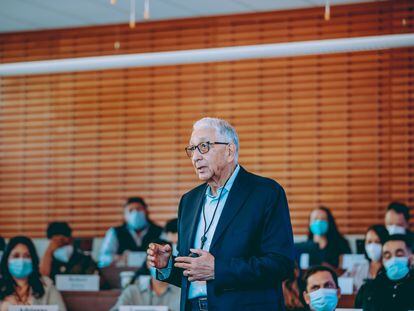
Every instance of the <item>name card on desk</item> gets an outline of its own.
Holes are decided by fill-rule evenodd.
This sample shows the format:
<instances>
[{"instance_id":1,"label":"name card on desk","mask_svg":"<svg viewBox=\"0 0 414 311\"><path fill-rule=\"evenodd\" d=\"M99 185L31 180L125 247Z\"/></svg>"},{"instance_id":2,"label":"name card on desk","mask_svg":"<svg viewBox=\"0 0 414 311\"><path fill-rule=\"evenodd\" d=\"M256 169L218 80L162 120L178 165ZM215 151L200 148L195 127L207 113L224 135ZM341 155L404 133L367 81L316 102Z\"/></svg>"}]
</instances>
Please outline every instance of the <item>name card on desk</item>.
<instances>
[{"instance_id":1,"label":"name card on desk","mask_svg":"<svg viewBox=\"0 0 414 311\"><path fill-rule=\"evenodd\" d=\"M142 267L142 266L146 260L146 256L147 256L146 252L129 252L128 255L127 262L127 266L130 267Z\"/></svg>"},{"instance_id":2,"label":"name card on desk","mask_svg":"<svg viewBox=\"0 0 414 311\"><path fill-rule=\"evenodd\" d=\"M341 290L341 294L348 295L352 295L353 293L353 278L349 277L339 277L338 280L338 284Z\"/></svg>"},{"instance_id":3,"label":"name card on desk","mask_svg":"<svg viewBox=\"0 0 414 311\"><path fill-rule=\"evenodd\" d=\"M100 277L97 275L77 275L73 274L73 275L67 274L69 275L56 275L56 288L61 291L99 291L99 285Z\"/></svg>"},{"instance_id":4,"label":"name card on desk","mask_svg":"<svg viewBox=\"0 0 414 311\"><path fill-rule=\"evenodd\" d=\"M146 306L120 306L119 311L168 311L168 306L153 306L150 305Z\"/></svg>"},{"instance_id":5,"label":"name card on desk","mask_svg":"<svg viewBox=\"0 0 414 311\"><path fill-rule=\"evenodd\" d=\"M30 305L10 305L8 308L9 311L59 311L59 309L57 305L34 305L28 306Z\"/></svg>"}]
</instances>

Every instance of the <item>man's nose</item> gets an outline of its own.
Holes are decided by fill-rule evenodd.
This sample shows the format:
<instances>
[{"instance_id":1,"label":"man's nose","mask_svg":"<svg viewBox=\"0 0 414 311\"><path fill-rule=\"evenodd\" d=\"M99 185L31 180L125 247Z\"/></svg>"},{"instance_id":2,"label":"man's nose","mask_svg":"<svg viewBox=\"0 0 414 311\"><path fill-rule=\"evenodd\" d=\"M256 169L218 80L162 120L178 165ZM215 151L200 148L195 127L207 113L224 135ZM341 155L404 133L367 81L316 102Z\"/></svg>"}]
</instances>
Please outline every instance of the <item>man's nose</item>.
<instances>
[{"instance_id":1,"label":"man's nose","mask_svg":"<svg viewBox=\"0 0 414 311\"><path fill-rule=\"evenodd\" d=\"M195 148L194 153L193 151L192 159L193 163L197 163L195 162L202 159L202 154L199 152L198 148Z\"/></svg>"}]
</instances>

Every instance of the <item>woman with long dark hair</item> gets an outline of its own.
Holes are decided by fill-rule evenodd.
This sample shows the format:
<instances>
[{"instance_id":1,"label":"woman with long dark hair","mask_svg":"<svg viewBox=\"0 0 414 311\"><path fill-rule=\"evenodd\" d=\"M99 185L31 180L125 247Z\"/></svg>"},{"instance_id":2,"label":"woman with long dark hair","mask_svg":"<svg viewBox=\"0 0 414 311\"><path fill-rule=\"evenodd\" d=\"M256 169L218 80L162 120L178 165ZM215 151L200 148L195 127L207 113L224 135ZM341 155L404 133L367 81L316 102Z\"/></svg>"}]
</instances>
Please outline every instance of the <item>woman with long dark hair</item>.
<instances>
[{"instance_id":1,"label":"woman with long dark hair","mask_svg":"<svg viewBox=\"0 0 414 311\"><path fill-rule=\"evenodd\" d=\"M357 292L367 279L374 279L383 266L382 261L382 247L388 238L389 234L385 226L380 224L376 224L369 227L366 232L365 237L365 256L368 261L364 263L358 263L354 264L352 270L348 272L345 276L353 277L354 281L354 288Z\"/></svg>"},{"instance_id":2,"label":"woman with long dark hair","mask_svg":"<svg viewBox=\"0 0 414 311\"><path fill-rule=\"evenodd\" d=\"M9 305L58 305L60 311L66 311L66 307L60 294L53 285L51 279L40 276L39 267L39 260L33 243L30 238L23 236L17 236L10 240L6 248L0 263L1 274L0 285L0 311L7 311Z\"/></svg>"},{"instance_id":3,"label":"woman with long dark hair","mask_svg":"<svg viewBox=\"0 0 414 311\"><path fill-rule=\"evenodd\" d=\"M334 218L331 212L328 208L321 206L311 212L308 237L308 241L312 241L318 245L320 253L320 257L323 264L327 264L337 269L342 260L341 257L344 254L351 253L348 241L340 234Z\"/></svg>"}]
</instances>

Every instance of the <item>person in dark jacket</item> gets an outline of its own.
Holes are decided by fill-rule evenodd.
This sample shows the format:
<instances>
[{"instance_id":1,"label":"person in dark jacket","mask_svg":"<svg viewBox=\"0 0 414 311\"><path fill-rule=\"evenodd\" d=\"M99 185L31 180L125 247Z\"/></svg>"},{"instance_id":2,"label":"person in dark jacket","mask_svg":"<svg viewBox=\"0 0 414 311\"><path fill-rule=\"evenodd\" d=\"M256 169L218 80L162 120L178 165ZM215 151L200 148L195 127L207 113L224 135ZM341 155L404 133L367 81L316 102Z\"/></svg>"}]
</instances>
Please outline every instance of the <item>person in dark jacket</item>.
<instances>
[{"instance_id":1,"label":"person in dark jacket","mask_svg":"<svg viewBox=\"0 0 414 311\"><path fill-rule=\"evenodd\" d=\"M127 261L128 252L145 252L149 244L153 241L159 238L162 233L162 228L154 224L148 217L148 208L146 203L142 197L132 197L127 199L126 203L124 205L124 217L125 221L121 226L113 227L108 230L102 243L98 263L101 268L116 264L125 265Z\"/></svg>"},{"instance_id":2,"label":"person in dark jacket","mask_svg":"<svg viewBox=\"0 0 414 311\"><path fill-rule=\"evenodd\" d=\"M410 258L411 254L410 243L406 235L399 235L391 235L383 246L382 257L384 268L378 274L374 280L370 280L362 286L357 295L355 302L355 308L362 308L366 311L405 311L414 309L414 271L410 269Z\"/></svg>"},{"instance_id":3,"label":"person in dark jacket","mask_svg":"<svg viewBox=\"0 0 414 311\"><path fill-rule=\"evenodd\" d=\"M388 206L384 221L387 229L390 235L397 234L402 234L407 236L411 244L410 247L412 252L414 252L414 233L410 229L410 208L406 205L402 203L398 202L391 202Z\"/></svg>"},{"instance_id":4,"label":"person in dark jacket","mask_svg":"<svg viewBox=\"0 0 414 311\"><path fill-rule=\"evenodd\" d=\"M340 267L342 259L342 255L352 253L348 242L339 231L333 215L330 210L326 207L321 206L311 212L309 224L308 243L315 243L318 247L319 250L318 255L320 262L316 262L319 264L327 265L335 269L336 268ZM309 259L314 262L313 258Z\"/></svg>"},{"instance_id":5,"label":"person in dark jacket","mask_svg":"<svg viewBox=\"0 0 414 311\"><path fill-rule=\"evenodd\" d=\"M91 256L84 253L81 250L74 246L72 235L72 230L67 222L51 222L47 229L47 236L50 242L40 263L40 271L42 275L50 277L54 281L57 274L99 274L99 270L96 263Z\"/></svg>"}]
</instances>

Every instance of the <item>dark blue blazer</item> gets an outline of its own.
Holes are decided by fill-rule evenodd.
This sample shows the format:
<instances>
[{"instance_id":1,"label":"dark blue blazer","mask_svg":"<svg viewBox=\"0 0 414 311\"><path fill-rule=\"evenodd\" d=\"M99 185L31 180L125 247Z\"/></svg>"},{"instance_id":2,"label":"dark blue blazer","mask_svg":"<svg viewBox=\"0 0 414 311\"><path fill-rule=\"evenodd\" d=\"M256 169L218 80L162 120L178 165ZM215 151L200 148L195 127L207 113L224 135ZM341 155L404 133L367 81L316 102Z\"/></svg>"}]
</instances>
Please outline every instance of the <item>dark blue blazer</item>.
<instances>
[{"instance_id":1,"label":"dark blue blazer","mask_svg":"<svg viewBox=\"0 0 414 311\"><path fill-rule=\"evenodd\" d=\"M234 310L264 310L268 311L284 310L284 302L280 283L293 271L293 237L286 195L282 187L273 180L255 175L248 172L241 167L228 196L211 243L210 252L215 258L215 279L207 282L207 289L209 310L225 311ZM207 184L202 184L184 195L181 199L178 214L178 251L180 256L187 256L193 246ZM182 269L174 268L166 282L182 287L180 311L185 311L189 285L188 279L182 275Z\"/></svg>"}]
</instances>

